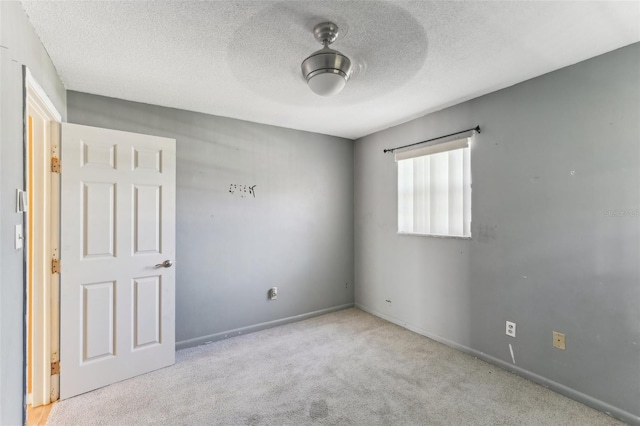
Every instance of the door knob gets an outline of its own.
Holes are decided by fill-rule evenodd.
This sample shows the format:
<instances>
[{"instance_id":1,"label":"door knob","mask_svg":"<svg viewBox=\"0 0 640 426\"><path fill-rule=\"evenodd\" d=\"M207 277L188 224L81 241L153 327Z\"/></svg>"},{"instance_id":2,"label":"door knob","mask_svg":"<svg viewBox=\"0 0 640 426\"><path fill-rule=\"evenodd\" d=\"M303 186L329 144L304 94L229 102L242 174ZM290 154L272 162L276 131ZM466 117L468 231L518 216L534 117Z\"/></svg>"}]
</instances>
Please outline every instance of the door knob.
<instances>
[{"instance_id":1,"label":"door knob","mask_svg":"<svg viewBox=\"0 0 640 426\"><path fill-rule=\"evenodd\" d=\"M159 264L156 264L155 267L158 268L162 267L167 268L171 267L174 264L169 260L168 259L163 262Z\"/></svg>"}]
</instances>

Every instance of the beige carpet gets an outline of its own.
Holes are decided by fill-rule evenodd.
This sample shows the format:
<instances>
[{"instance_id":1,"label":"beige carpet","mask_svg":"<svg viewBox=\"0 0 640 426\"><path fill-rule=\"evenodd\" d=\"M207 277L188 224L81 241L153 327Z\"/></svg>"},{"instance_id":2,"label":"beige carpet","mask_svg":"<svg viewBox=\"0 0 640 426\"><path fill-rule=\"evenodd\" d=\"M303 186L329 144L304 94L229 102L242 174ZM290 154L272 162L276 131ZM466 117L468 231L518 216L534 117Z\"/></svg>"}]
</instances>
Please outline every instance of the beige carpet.
<instances>
[{"instance_id":1,"label":"beige carpet","mask_svg":"<svg viewBox=\"0 0 640 426\"><path fill-rule=\"evenodd\" d=\"M350 309L307 320L178 352L176 365L60 402L53 408L48 425L129 425L152 424L183 425L510 425L608 425L621 424L608 416L503 370L356 309Z\"/></svg>"}]
</instances>

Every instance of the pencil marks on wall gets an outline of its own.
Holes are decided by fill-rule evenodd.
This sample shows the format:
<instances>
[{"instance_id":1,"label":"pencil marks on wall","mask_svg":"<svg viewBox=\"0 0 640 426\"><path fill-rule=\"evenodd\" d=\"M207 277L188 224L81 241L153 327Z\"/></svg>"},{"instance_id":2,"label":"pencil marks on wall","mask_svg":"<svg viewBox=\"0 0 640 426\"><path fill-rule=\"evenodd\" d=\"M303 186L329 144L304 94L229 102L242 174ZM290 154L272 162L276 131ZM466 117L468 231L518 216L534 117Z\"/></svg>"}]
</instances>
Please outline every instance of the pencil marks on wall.
<instances>
[{"instance_id":1,"label":"pencil marks on wall","mask_svg":"<svg viewBox=\"0 0 640 426\"><path fill-rule=\"evenodd\" d=\"M255 189L257 185L250 186L245 184L230 184L228 192L233 195L238 195L242 198L246 198L252 195L255 199Z\"/></svg>"}]
</instances>

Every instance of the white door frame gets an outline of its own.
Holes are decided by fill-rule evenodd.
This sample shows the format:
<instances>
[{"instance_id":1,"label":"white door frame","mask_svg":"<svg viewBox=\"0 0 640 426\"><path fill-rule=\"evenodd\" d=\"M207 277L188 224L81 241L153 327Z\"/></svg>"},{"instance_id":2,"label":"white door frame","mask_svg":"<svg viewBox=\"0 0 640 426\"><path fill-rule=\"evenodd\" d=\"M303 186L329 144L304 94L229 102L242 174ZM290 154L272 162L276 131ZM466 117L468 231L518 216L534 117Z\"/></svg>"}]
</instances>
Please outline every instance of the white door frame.
<instances>
[{"instance_id":1,"label":"white door frame","mask_svg":"<svg viewBox=\"0 0 640 426\"><path fill-rule=\"evenodd\" d=\"M27 324L31 325L32 337L27 343L27 350L31 351L31 377L32 393L26 397L33 407L49 404L59 398L59 374L51 375L51 364L59 360L59 275L51 273L45 281L45 285L34 285L32 292L32 317L27 319ZM42 259L43 255L35 255L34 247L30 247L27 240L25 255L26 270L25 287L29 284L31 276L36 268L44 268L44 271L50 271L52 258L57 258L59 251L59 218L60 198L59 175L51 174L50 188L40 188L41 193L48 195L50 208L42 214L48 225L47 235L41 236L51 250L51 258ZM60 131L61 115L29 70L25 66L25 88L24 113L25 133L24 137L25 153L29 153L30 135L29 118L27 112L29 108L36 108L50 120L47 131L50 139L51 157L59 157ZM25 155L25 182L33 188L33 185L29 183L34 173L29 164L29 155ZM25 213L25 231L30 236L32 231L29 226L30 205ZM29 257L33 257L33 271L29 267ZM51 173L48 167L43 173ZM33 140L35 149L37 141ZM26 353L24 358L29 359ZM29 315L27 310L25 316Z\"/></svg>"}]
</instances>

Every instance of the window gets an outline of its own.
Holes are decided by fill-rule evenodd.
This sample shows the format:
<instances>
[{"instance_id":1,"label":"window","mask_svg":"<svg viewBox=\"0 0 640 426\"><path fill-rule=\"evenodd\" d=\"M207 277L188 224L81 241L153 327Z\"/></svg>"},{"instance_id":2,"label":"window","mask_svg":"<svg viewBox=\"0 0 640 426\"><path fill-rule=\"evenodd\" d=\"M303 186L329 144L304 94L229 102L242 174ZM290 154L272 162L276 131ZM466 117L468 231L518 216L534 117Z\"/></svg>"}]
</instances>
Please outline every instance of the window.
<instances>
[{"instance_id":1,"label":"window","mask_svg":"<svg viewBox=\"0 0 640 426\"><path fill-rule=\"evenodd\" d=\"M398 169L398 232L408 234L460 237L471 238L471 176L469 138L464 138L397 153L396 158Z\"/></svg>"}]
</instances>

